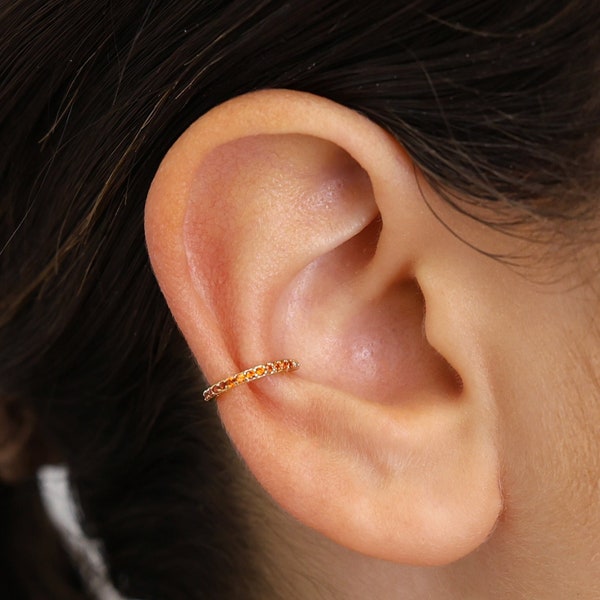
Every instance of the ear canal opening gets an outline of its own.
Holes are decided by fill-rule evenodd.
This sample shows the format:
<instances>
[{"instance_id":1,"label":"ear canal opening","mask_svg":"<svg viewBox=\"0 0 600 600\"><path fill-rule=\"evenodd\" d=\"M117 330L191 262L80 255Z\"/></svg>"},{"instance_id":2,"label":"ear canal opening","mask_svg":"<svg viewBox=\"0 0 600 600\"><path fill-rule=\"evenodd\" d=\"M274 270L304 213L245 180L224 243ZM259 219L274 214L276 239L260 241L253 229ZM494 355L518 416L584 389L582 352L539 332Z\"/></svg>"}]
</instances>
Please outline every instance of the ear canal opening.
<instances>
[{"instance_id":1,"label":"ear canal opening","mask_svg":"<svg viewBox=\"0 0 600 600\"><path fill-rule=\"evenodd\" d=\"M375 217L362 228L358 233L336 248L331 251L328 255L332 259L340 261L342 267L346 269L349 277L353 276L371 262L375 255L377 250L383 225L380 213L377 213ZM342 261L339 257L344 257Z\"/></svg>"},{"instance_id":2,"label":"ear canal opening","mask_svg":"<svg viewBox=\"0 0 600 600\"><path fill-rule=\"evenodd\" d=\"M378 245L383 225L381 214L378 212L374 219L364 227L364 228L356 237L356 242L358 243L362 242L364 259L370 261L375 255Z\"/></svg>"}]
</instances>

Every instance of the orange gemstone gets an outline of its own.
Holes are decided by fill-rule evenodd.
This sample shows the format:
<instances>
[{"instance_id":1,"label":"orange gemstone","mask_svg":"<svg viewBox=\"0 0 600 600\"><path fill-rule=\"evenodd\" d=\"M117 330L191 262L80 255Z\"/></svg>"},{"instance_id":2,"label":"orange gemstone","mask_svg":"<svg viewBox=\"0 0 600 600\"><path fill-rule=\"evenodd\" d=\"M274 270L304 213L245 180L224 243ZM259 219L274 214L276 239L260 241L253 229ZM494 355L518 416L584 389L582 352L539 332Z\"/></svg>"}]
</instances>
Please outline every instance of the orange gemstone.
<instances>
[{"instance_id":1,"label":"orange gemstone","mask_svg":"<svg viewBox=\"0 0 600 600\"><path fill-rule=\"evenodd\" d=\"M261 376L265 374L265 368L261 366L255 369L255 372L257 376Z\"/></svg>"},{"instance_id":2,"label":"orange gemstone","mask_svg":"<svg viewBox=\"0 0 600 600\"><path fill-rule=\"evenodd\" d=\"M238 383L242 383L244 382L246 378L244 374L240 373L235 377L235 381Z\"/></svg>"}]
</instances>

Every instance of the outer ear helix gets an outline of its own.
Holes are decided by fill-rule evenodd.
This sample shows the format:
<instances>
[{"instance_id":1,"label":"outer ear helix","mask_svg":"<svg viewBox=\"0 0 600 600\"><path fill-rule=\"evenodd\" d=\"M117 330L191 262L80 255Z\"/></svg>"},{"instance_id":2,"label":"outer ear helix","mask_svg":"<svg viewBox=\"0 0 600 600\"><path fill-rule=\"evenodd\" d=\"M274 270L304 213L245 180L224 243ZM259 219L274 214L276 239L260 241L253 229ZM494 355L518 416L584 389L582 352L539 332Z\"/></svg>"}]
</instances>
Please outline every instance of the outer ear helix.
<instances>
[{"instance_id":1,"label":"outer ear helix","mask_svg":"<svg viewBox=\"0 0 600 600\"><path fill-rule=\"evenodd\" d=\"M207 388L203 393L203 397L206 402L216 398L227 391L239 385L253 381L271 375L279 373L283 373L297 370L301 366L296 360L290 359L283 359L258 365L221 380Z\"/></svg>"}]
</instances>

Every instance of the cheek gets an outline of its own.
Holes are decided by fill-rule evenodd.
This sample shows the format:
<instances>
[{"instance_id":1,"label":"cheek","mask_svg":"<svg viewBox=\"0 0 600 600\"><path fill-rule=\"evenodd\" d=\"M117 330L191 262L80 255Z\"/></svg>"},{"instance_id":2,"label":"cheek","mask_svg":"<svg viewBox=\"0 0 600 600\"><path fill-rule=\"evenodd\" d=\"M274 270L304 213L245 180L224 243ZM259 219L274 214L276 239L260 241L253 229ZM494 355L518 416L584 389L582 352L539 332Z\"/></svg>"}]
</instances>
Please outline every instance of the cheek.
<instances>
[{"instance_id":1,"label":"cheek","mask_svg":"<svg viewBox=\"0 0 600 600\"><path fill-rule=\"evenodd\" d=\"M466 290L468 280L478 283L472 287L470 311L462 321L477 333L482 356L482 371L490 389L498 416L498 435L502 460L501 484L505 498L505 511L500 531L505 531L507 543L532 549L530 555L555 552L557 557L570 547L589 557L593 547L600 554L600 404L600 331L593 325L598 313L598 300L589 284L561 277L557 284L541 283L503 265L482 259L478 266L469 265L470 269L460 281ZM590 544L590 536L595 536L595 544ZM465 302L456 305L464 311Z\"/></svg>"},{"instance_id":2,"label":"cheek","mask_svg":"<svg viewBox=\"0 0 600 600\"><path fill-rule=\"evenodd\" d=\"M514 352L503 351L504 371L497 373L497 386L503 434L506 473L504 485L509 499L508 514L527 531L536 530L571 538L581 545L590 533L600 534L600 379L588 359L598 346L597 338L590 338L575 320L565 326L564 311L553 313L549 310L541 312L546 318L530 319L527 328L528 335L508 340Z\"/></svg>"},{"instance_id":3,"label":"cheek","mask_svg":"<svg viewBox=\"0 0 600 600\"><path fill-rule=\"evenodd\" d=\"M557 408L550 416L554 421L548 425L554 426L556 462L562 469L564 488L564 498L571 512L579 506L579 514L584 520L586 514L595 514L597 523L600 523L600 376L589 360L589 354L582 355L579 348L573 357L571 368L566 370L562 397L557 400ZM599 540L600 531L596 529Z\"/></svg>"}]
</instances>

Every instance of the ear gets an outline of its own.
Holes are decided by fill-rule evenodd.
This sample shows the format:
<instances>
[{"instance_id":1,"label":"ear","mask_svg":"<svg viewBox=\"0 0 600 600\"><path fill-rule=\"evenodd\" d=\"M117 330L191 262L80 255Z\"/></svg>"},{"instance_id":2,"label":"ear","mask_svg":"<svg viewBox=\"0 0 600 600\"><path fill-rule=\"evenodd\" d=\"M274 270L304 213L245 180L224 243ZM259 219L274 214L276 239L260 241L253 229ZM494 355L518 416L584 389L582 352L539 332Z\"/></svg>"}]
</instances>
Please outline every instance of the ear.
<instances>
[{"instance_id":1,"label":"ear","mask_svg":"<svg viewBox=\"0 0 600 600\"><path fill-rule=\"evenodd\" d=\"M175 143L159 168L149 193L146 215L147 242L152 264L164 295L206 378L212 382L270 359L295 358L302 364L298 372L266 378L231 390L217 400L226 431L257 479L280 505L299 520L348 548L383 559L412 564L444 564L471 553L491 534L501 509L495 411L485 372L479 365L476 319L468 302L469 278L463 276L474 253L448 232L425 206L414 164L393 138L365 117L323 98L297 92L272 90L253 93L227 102L201 117Z\"/></svg>"}]
</instances>

